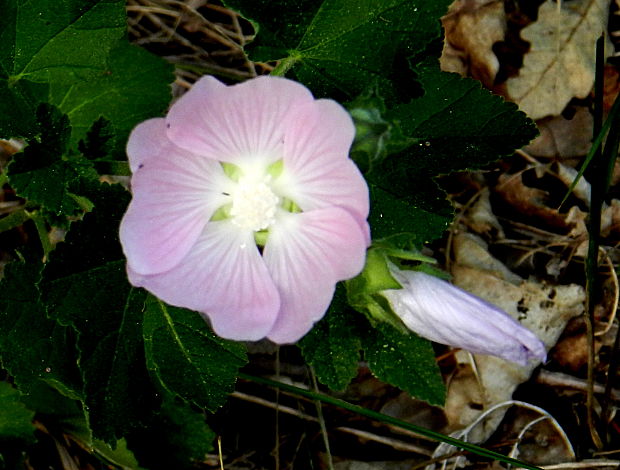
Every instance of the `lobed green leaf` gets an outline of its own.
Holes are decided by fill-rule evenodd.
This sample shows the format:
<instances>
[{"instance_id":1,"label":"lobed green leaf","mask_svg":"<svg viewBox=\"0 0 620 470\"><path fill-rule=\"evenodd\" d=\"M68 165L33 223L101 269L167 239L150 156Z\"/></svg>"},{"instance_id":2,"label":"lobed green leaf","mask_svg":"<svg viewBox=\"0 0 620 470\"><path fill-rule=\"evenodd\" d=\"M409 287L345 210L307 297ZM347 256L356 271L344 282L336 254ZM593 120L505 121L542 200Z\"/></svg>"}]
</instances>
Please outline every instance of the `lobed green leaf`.
<instances>
[{"instance_id":1,"label":"lobed green leaf","mask_svg":"<svg viewBox=\"0 0 620 470\"><path fill-rule=\"evenodd\" d=\"M228 393L232 391L237 375L238 369L247 362L245 348L242 343L225 340L215 335L201 316L197 313L185 309L169 306L152 296L148 296L146 303L144 321L144 338L148 368L164 390L189 402L213 412L223 405Z\"/></svg>"},{"instance_id":2,"label":"lobed green leaf","mask_svg":"<svg viewBox=\"0 0 620 470\"><path fill-rule=\"evenodd\" d=\"M33 442L35 438L34 434L35 428L33 421L35 413L27 408L21 400L19 391L14 388L8 382L0 382L0 441L20 441Z\"/></svg>"},{"instance_id":3,"label":"lobed green leaf","mask_svg":"<svg viewBox=\"0 0 620 470\"><path fill-rule=\"evenodd\" d=\"M122 143L133 126L140 121L161 113L171 100L169 84L173 81L172 66L156 56L129 44L125 38L126 16L123 0L36 0L25 2L2 0L3 28L0 37L0 137L31 137L36 134L37 127L31 116L39 104L45 102L55 105L71 119L72 134L64 137L67 147L74 148L96 120L102 116L111 121L118 135L118 147L114 150L117 157L122 153Z\"/></svg>"},{"instance_id":4,"label":"lobed green leaf","mask_svg":"<svg viewBox=\"0 0 620 470\"><path fill-rule=\"evenodd\" d=\"M435 361L435 355L430 342L421 338L414 333L403 333L386 323L380 323L362 339L364 354L371 370L379 379L398 387L419 399L424 400L431 404L440 406L444 403L446 391L439 369Z\"/></svg>"},{"instance_id":5,"label":"lobed green leaf","mask_svg":"<svg viewBox=\"0 0 620 470\"><path fill-rule=\"evenodd\" d=\"M142 321L145 292L132 288L127 281L124 258L118 241L117 228L129 195L121 187L95 182L84 185L83 191L95 202L96 209L81 221L75 223L66 239L53 253L44 271L43 298L51 317L75 329L79 351L79 365L82 378L84 399L89 411L89 422L95 437L113 443L130 430L140 426L146 421L159 402L145 366L144 347L142 340Z\"/></svg>"},{"instance_id":6,"label":"lobed green leaf","mask_svg":"<svg viewBox=\"0 0 620 470\"><path fill-rule=\"evenodd\" d=\"M97 176L90 162L82 156L67 152L67 144L71 131L68 118L52 105L40 105L37 110L37 124L40 130L40 139L30 141L24 151L16 155L10 164L8 170L9 181L19 196L26 198L31 202L39 204L45 209L57 215L72 216L90 208L88 200L75 193L73 187L82 178L95 179Z\"/></svg>"},{"instance_id":7,"label":"lobed green leaf","mask_svg":"<svg viewBox=\"0 0 620 470\"><path fill-rule=\"evenodd\" d=\"M313 367L320 382L326 385L331 389L339 391L344 389L356 375L359 365L361 345L360 334L351 316L350 309L346 301L346 293L343 286L339 284L333 301L328 312L299 343L303 356L307 363Z\"/></svg>"},{"instance_id":8,"label":"lobed green leaf","mask_svg":"<svg viewBox=\"0 0 620 470\"><path fill-rule=\"evenodd\" d=\"M0 356L3 365L10 373L23 392L27 394L47 384L67 395L79 394L81 382L75 363L76 353L71 331L46 316L45 307L41 301L38 287L41 277L42 264L37 262L24 263L14 262L7 266L0 287L3 293L0 303Z\"/></svg>"},{"instance_id":9,"label":"lobed green leaf","mask_svg":"<svg viewBox=\"0 0 620 470\"><path fill-rule=\"evenodd\" d=\"M2 4L4 32L0 34L0 42L6 46L0 49L0 77L8 78L10 84L23 79L38 82L47 82L53 77L70 85L76 78L89 78L101 71L101 64L105 62L109 49L124 35L126 18L124 12L124 2L120 0L43 0L14 2L10 0L3 0Z\"/></svg>"},{"instance_id":10,"label":"lobed green leaf","mask_svg":"<svg viewBox=\"0 0 620 470\"><path fill-rule=\"evenodd\" d=\"M260 60L281 60L282 71L292 68L297 79L307 85L319 96L342 96L354 98L374 82L385 83L392 72L397 54L408 56L418 53L426 48L428 44L439 37L441 32L439 18L445 13L450 2L446 0L422 0L414 2L407 0L326 0L322 2L281 0L269 1L227 0L228 4L238 9L243 14L259 23L257 48L260 55L256 58Z\"/></svg>"},{"instance_id":11,"label":"lobed green leaf","mask_svg":"<svg viewBox=\"0 0 620 470\"><path fill-rule=\"evenodd\" d=\"M85 138L88 131L98 119L102 117L109 121L115 133L117 155L123 153L126 139L133 127L138 123L149 118L161 115L168 105L171 97L170 83L174 80L171 65L146 51L123 40L115 44L109 51L109 56L102 66L101 72L91 79L80 81L68 87L63 84L52 84L50 88L50 102L57 105L70 119L73 129L69 145L76 146L80 140Z\"/></svg>"},{"instance_id":12,"label":"lobed green leaf","mask_svg":"<svg viewBox=\"0 0 620 470\"><path fill-rule=\"evenodd\" d=\"M167 396L160 410L149 425L149 429L134 436L132 443L140 442L141 446L136 445L135 452L143 466L150 468L166 468L182 470L188 470L195 469L197 464L204 462L207 454L213 452L216 435L207 424L205 414L183 401Z\"/></svg>"}]
</instances>

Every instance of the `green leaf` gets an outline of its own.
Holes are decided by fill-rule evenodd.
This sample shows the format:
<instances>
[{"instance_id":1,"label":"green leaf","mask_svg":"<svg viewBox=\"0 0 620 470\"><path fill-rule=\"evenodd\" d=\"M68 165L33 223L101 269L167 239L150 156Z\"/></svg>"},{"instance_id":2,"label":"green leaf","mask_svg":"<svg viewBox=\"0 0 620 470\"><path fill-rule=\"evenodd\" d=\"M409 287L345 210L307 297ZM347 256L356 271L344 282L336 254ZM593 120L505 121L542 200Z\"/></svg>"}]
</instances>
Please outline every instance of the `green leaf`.
<instances>
[{"instance_id":1,"label":"green leaf","mask_svg":"<svg viewBox=\"0 0 620 470\"><path fill-rule=\"evenodd\" d=\"M228 393L232 391L237 375L238 369L247 362L244 344L221 339L213 333L199 313L180 308L168 306L154 297L150 295L147 299L144 321L144 335L147 363L150 371L159 381L162 387L168 392L209 411L214 411L224 404Z\"/></svg>"},{"instance_id":2,"label":"green leaf","mask_svg":"<svg viewBox=\"0 0 620 470\"><path fill-rule=\"evenodd\" d=\"M163 404L160 417L165 425L168 429L168 441L173 450L177 462L184 462L188 463L192 460L199 461L204 460L206 454L214 450L213 443L217 435L210 429L205 420L205 414L191 408L188 404L174 400L166 400Z\"/></svg>"},{"instance_id":3,"label":"green leaf","mask_svg":"<svg viewBox=\"0 0 620 470\"><path fill-rule=\"evenodd\" d=\"M87 132L83 140L80 141L78 145L79 150L84 156L90 160L99 160L110 156L113 152L116 142L116 132L111 122L104 117L100 117L95 121Z\"/></svg>"},{"instance_id":4,"label":"green leaf","mask_svg":"<svg viewBox=\"0 0 620 470\"><path fill-rule=\"evenodd\" d=\"M39 131L39 126L36 119L36 110L39 103L44 100L48 93L48 88L47 84L32 83L26 80L22 80L10 86L7 81L0 78L0 137L6 139L13 137L20 136L24 138L33 138ZM0 47L4 42L0 41Z\"/></svg>"},{"instance_id":5,"label":"green leaf","mask_svg":"<svg viewBox=\"0 0 620 470\"><path fill-rule=\"evenodd\" d=\"M47 264L44 272L46 280L50 280L90 271L112 263L124 261L125 257L122 251L118 236L119 225L131 197L129 193L121 186L90 180L81 180L78 188L79 192L93 202L95 209L84 216L83 220L73 224L71 231L64 241L54 252L51 262Z\"/></svg>"},{"instance_id":6,"label":"green leaf","mask_svg":"<svg viewBox=\"0 0 620 470\"><path fill-rule=\"evenodd\" d=\"M71 147L77 145L80 140L85 138L88 131L97 120L102 117L109 121L116 134L117 149L123 150L126 139L132 128L139 122L152 117L161 115L165 110L171 98L170 83L174 82L173 67L158 57L123 40L117 43L110 51L109 57L104 64L104 68L96 77L76 83L70 87L53 84L50 88L50 102L57 105L61 111L69 116L73 130L70 142Z\"/></svg>"},{"instance_id":7,"label":"green leaf","mask_svg":"<svg viewBox=\"0 0 620 470\"><path fill-rule=\"evenodd\" d=\"M343 390L357 374L361 345L358 329L352 319L346 300L346 294L343 287L339 284L333 301L328 312L299 343L301 349L306 362L313 367L320 382L337 391Z\"/></svg>"},{"instance_id":8,"label":"green leaf","mask_svg":"<svg viewBox=\"0 0 620 470\"><path fill-rule=\"evenodd\" d=\"M90 433L85 424L86 420L81 402L82 381L77 366L77 353L73 331L46 317L45 307L40 300L40 295L38 287L41 277L42 263L31 260L27 262L14 262L6 266L0 289L3 293L0 302L0 356L4 365L23 394L22 400L29 409L44 417L46 423L55 425L67 432L90 439Z\"/></svg>"},{"instance_id":9,"label":"green leaf","mask_svg":"<svg viewBox=\"0 0 620 470\"><path fill-rule=\"evenodd\" d=\"M365 357L373 373L381 380L398 387L415 397L426 401L434 405L443 405L445 398L445 389L440 372L435 360L435 356L430 342L412 333L402 333L386 323L379 323L364 336L362 340Z\"/></svg>"},{"instance_id":10,"label":"green leaf","mask_svg":"<svg viewBox=\"0 0 620 470\"><path fill-rule=\"evenodd\" d=\"M140 467L133 453L127 447L127 443L125 439L121 439L112 446L100 440L95 440L92 445L93 451L108 462L124 470L139 470Z\"/></svg>"},{"instance_id":11,"label":"green leaf","mask_svg":"<svg viewBox=\"0 0 620 470\"><path fill-rule=\"evenodd\" d=\"M396 54L413 55L425 49L428 44L439 37L441 33L439 19L446 12L450 0L422 0L414 2L407 0L325 0L318 7L318 2L296 2L288 0L229 0L227 3L237 8L246 16L258 22L260 26L257 36L261 50L260 59L282 60L283 69L292 67L297 78L319 95L333 95L338 92L350 98L355 97L372 83L385 81L392 72Z\"/></svg>"},{"instance_id":12,"label":"green leaf","mask_svg":"<svg viewBox=\"0 0 620 470\"><path fill-rule=\"evenodd\" d=\"M386 108L384 100L380 95L377 89L373 87L346 105L354 121L356 129L355 139L351 148L350 155L363 172L371 171L373 167L382 161L389 155L400 151L412 144L412 140L403 134L399 122L385 120Z\"/></svg>"},{"instance_id":13,"label":"green leaf","mask_svg":"<svg viewBox=\"0 0 620 470\"><path fill-rule=\"evenodd\" d=\"M94 437L113 443L127 432L149 420L153 408L159 401L146 369L142 339L142 313L146 293L131 287L127 280L124 258L118 240L118 225L129 196L121 187L98 183L87 184L83 190L96 205L96 209L85 216L83 221L74 223L65 241L57 247L44 271L44 299L51 317L74 328L78 335L79 363L84 385L84 399L89 411L89 420Z\"/></svg>"},{"instance_id":14,"label":"green leaf","mask_svg":"<svg viewBox=\"0 0 620 470\"><path fill-rule=\"evenodd\" d=\"M81 368L84 374L85 390L85 401L90 411L90 422L96 436L111 443L139 425L159 401L151 386L145 369L144 346L141 335L142 313L146 294L143 290L132 289L126 297L126 303L118 329L111 331L98 342L97 346L89 356L83 352ZM81 328L82 336L92 340L94 332Z\"/></svg>"},{"instance_id":15,"label":"green leaf","mask_svg":"<svg viewBox=\"0 0 620 470\"><path fill-rule=\"evenodd\" d=\"M13 212L6 216L0 219L0 233L6 231L13 229L22 225L27 221L31 219L31 214L24 209L18 210L20 211Z\"/></svg>"},{"instance_id":16,"label":"green leaf","mask_svg":"<svg viewBox=\"0 0 620 470\"><path fill-rule=\"evenodd\" d=\"M37 286L40 281L42 266L39 262L11 263L5 269L4 277L0 283L0 289L3 293L0 303L0 355L3 365L9 372L24 393L29 393L34 389L43 386L42 381L52 386L60 383L62 389L75 393L81 389L81 382L75 364L76 352L71 332L53 320L47 318L44 305L40 302L40 294Z\"/></svg>"},{"instance_id":17,"label":"green leaf","mask_svg":"<svg viewBox=\"0 0 620 470\"><path fill-rule=\"evenodd\" d=\"M251 45L254 60L265 61L288 56L288 49L298 44L320 6L321 0L225 0L224 2L228 7L239 11L251 21L258 33Z\"/></svg>"},{"instance_id":18,"label":"green leaf","mask_svg":"<svg viewBox=\"0 0 620 470\"><path fill-rule=\"evenodd\" d=\"M38 104L46 102L55 105L70 118L73 131L67 139L69 148L74 148L92 126L93 122L103 116L111 122L118 135L115 151L117 159L122 153L122 144L133 126L140 121L161 113L170 101L170 84L173 80L172 66L160 58L129 44L124 37L126 26L125 2L121 0L37 0L19 2L2 0L3 29L0 35L0 136L5 137L30 137L36 133L36 126L31 117Z\"/></svg>"},{"instance_id":19,"label":"green leaf","mask_svg":"<svg viewBox=\"0 0 620 470\"><path fill-rule=\"evenodd\" d=\"M86 445L89 445L92 439L91 432L87 420L87 414L84 409L82 401L73 399L60 393L57 388L49 385L41 381L37 386L29 389L28 393L22 396L22 400L28 408L36 412L37 416L48 425L53 428L60 429L78 439Z\"/></svg>"},{"instance_id":20,"label":"green leaf","mask_svg":"<svg viewBox=\"0 0 620 470\"><path fill-rule=\"evenodd\" d=\"M30 442L35 441L34 432L35 428L33 422L35 413L27 408L20 400L20 393L7 382L0 382L0 441L13 440L20 440Z\"/></svg>"},{"instance_id":21,"label":"green leaf","mask_svg":"<svg viewBox=\"0 0 620 470\"><path fill-rule=\"evenodd\" d=\"M368 218L372 231L373 240L383 239L390 237L395 246L405 249L420 248L425 244L440 237L447 228L453 217L453 208L445 198L436 200L430 203L427 198L423 202L434 209L430 210L412 204L406 199L397 197L375 184L370 183L371 210ZM433 191L423 193L426 198L433 197ZM436 185L434 191L438 192Z\"/></svg>"},{"instance_id":22,"label":"green leaf","mask_svg":"<svg viewBox=\"0 0 620 470\"><path fill-rule=\"evenodd\" d=\"M438 64L428 61L415 68L425 92L423 96L390 109L387 114L388 119L398 121L404 134L418 142L408 148L393 172L403 169L407 170L406 175L400 175L401 180L414 173L417 181L429 174L433 176L468 169L476 169L507 155L526 144L538 134L535 123L520 112L515 104L506 102L500 97L482 89L479 82L439 70ZM411 190L411 181L407 187Z\"/></svg>"},{"instance_id":23,"label":"green leaf","mask_svg":"<svg viewBox=\"0 0 620 470\"><path fill-rule=\"evenodd\" d=\"M213 442L217 436L207 424L205 414L182 401L167 397L161 409L154 417L148 428L142 432L134 435L130 442L135 453L142 465L148 468L195 469L199 462L204 462L206 455L214 451Z\"/></svg>"},{"instance_id":24,"label":"green leaf","mask_svg":"<svg viewBox=\"0 0 620 470\"><path fill-rule=\"evenodd\" d=\"M85 202L71 190L72 185L81 178L96 177L95 173L90 162L83 157L67 153L67 141L71 132L67 116L60 113L55 107L48 105L40 105L37 111L37 119L41 134L39 140L31 140L25 150L15 156L8 169L9 180L18 195L40 205L57 215L71 216L83 211Z\"/></svg>"},{"instance_id":25,"label":"green leaf","mask_svg":"<svg viewBox=\"0 0 620 470\"><path fill-rule=\"evenodd\" d=\"M386 224L398 224L397 220L401 220L408 225L429 228L418 235L418 241L428 241L436 237L439 229L443 230L452 212L443 192L433 180L436 176L462 170L479 168L510 154L530 141L537 134L536 125L512 104L482 89L479 82L441 71L436 64L426 61L415 69L424 90L424 95L386 111L385 118L388 122L398 122L403 134L415 143L399 153L390 156L374 167L366 176L370 184L382 189L373 195L373 210L371 222L381 236L388 236L396 230L416 233L416 230L390 229ZM413 213L404 203L415 206ZM405 215L398 219L398 213Z\"/></svg>"},{"instance_id":26,"label":"green leaf","mask_svg":"<svg viewBox=\"0 0 620 470\"><path fill-rule=\"evenodd\" d=\"M106 60L110 49L124 36L126 17L123 0L38 0L26 1L0 0L0 9L3 15L3 26L0 30L0 134L3 138L18 137L32 138L39 129L34 119L35 111L40 103L49 101L49 85L66 90L83 80L88 80L104 72Z\"/></svg>"},{"instance_id":27,"label":"green leaf","mask_svg":"<svg viewBox=\"0 0 620 470\"><path fill-rule=\"evenodd\" d=\"M124 35L126 18L124 12L124 2L120 0L43 0L21 1L3 0L1 4L3 15L3 31L0 35L0 77L8 77L10 84L25 78L31 81L48 82L52 76L57 80L61 79L66 83L71 83L76 77L89 78L98 73L107 56L109 49Z\"/></svg>"}]
</instances>

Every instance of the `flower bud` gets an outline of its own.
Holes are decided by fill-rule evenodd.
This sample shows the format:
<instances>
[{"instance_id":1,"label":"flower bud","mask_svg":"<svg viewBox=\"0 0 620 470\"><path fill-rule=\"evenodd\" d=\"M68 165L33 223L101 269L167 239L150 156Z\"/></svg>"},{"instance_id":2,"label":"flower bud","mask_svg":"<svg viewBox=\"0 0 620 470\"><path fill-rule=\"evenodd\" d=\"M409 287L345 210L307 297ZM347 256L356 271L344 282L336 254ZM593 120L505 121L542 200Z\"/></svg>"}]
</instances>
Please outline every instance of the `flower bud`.
<instances>
[{"instance_id":1,"label":"flower bud","mask_svg":"<svg viewBox=\"0 0 620 470\"><path fill-rule=\"evenodd\" d=\"M493 355L518 364L525 365L532 359L544 361L546 357L545 345L529 330L524 327L501 309L471 294L442 280L419 271L400 270L391 264L390 269L393 276L401 285L403 289L391 289L380 292L388 301L393 310L408 328L423 337L439 343L464 349L473 353Z\"/></svg>"}]
</instances>

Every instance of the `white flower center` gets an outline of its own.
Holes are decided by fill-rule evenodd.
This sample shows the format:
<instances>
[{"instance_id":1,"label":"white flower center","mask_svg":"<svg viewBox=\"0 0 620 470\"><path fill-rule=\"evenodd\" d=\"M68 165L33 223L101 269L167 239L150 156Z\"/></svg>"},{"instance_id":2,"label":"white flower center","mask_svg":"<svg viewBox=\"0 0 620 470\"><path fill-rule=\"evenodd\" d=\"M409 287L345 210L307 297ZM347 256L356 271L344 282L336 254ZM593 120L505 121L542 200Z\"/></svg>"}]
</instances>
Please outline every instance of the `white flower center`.
<instances>
[{"instance_id":1,"label":"white flower center","mask_svg":"<svg viewBox=\"0 0 620 470\"><path fill-rule=\"evenodd\" d=\"M259 180L244 176L239 179L237 188L232 195L232 206L230 210L230 214L233 223L243 228L259 231L266 229L274 222L277 209L280 203L280 199L271 189L269 185L272 176L268 175Z\"/></svg>"}]
</instances>

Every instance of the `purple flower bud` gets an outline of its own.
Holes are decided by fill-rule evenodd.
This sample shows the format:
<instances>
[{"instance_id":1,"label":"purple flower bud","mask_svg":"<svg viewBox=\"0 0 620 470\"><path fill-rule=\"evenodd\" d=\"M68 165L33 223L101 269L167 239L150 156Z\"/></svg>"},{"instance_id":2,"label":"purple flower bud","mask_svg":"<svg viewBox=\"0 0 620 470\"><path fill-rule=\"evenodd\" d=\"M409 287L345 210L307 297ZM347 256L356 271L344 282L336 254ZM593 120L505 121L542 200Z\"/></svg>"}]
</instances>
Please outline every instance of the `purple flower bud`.
<instances>
[{"instance_id":1,"label":"purple flower bud","mask_svg":"<svg viewBox=\"0 0 620 470\"><path fill-rule=\"evenodd\" d=\"M464 349L473 353L493 355L525 366L531 358L543 362L546 358L545 346L532 332L521 325L503 310L469 293L438 278L418 271L400 270L391 265L391 273L401 285L402 289L387 290L380 292L389 302L391 307L407 327L421 336L435 342Z\"/></svg>"}]
</instances>

